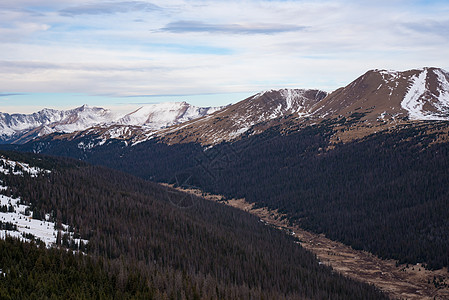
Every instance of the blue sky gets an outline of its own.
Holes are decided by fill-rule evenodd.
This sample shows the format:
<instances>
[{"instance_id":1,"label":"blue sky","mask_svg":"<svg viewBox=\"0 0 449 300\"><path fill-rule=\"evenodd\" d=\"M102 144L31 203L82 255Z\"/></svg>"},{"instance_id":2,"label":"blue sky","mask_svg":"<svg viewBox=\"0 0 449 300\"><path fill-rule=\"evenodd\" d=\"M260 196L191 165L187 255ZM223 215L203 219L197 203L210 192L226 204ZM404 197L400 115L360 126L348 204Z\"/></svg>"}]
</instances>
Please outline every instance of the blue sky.
<instances>
[{"instance_id":1,"label":"blue sky","mask_svg":"<svg viewBox=\"0 0 449 300\"><path fill-rule=\"evenodd\" d=\"M0 8L0 112L30 112L45 108L71 108L85 104L123 110L147 103L170 101L186 101L196 105L207 106L223 105L237 101L262 90L281 88L318 88L331 91L348 83L368 70L376 68L401 70L432 66L449 69L449 1L362 1L339 0L335 1L267 1L245 0L240 1L174 0L159 1L1 0Z\"/></svg>"}]
</instances>

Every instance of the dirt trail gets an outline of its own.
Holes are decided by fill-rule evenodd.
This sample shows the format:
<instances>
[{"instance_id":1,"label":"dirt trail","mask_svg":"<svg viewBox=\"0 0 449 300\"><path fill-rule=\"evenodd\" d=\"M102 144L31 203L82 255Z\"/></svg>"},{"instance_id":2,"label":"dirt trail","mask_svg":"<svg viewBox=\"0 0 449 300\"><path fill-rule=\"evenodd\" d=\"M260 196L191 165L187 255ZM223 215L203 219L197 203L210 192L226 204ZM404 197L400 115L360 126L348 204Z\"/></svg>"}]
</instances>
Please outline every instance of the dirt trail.
<instances>
[{"instance_id":1,"label":"dirt trail","mask_svg":"<svg viewBox=\"0 0 449 300\"><path fill-rule=\"evenodd\" d=\"M353 249L346 245L329 239L322 235L315 234L304 230L297 226L289 224L280 213L264 208L255 209L253 204L247 202L243 199L233 199L224 201L222 196L206 194L199 190L181 190L209 200L222 203L248 212L258 217L263 221L269 224L296 236L302 246L316 254L321 263L329 266L344 275L354 279L372 284L388 294L391 298L398 299L449 299L449 274L446 268L434 271L426 270L420 265L397 265L395 260L383 260L367 252Z\"/></svg>"}]
</instances>

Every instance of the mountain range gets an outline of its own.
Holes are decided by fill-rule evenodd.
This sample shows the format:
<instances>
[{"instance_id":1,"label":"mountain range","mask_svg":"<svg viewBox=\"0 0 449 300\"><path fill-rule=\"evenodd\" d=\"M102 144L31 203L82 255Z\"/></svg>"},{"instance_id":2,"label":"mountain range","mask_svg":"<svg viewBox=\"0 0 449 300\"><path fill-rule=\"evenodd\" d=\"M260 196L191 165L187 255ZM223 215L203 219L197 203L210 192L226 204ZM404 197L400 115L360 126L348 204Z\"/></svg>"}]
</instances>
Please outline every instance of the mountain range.
<instances>
[{"instance_id":1,"label":"mountain range","mask_svg":"<svg viewBox=\"0 0 449 300\"><path fill-rule=\"evenodd\" d=\"M95 143L102 145L106 140L115 139L123 140L128 144L139 143L156 137L161 138L167 143L190 142L197 142L207 146L234 140L243 135L259 134L271 126L304 126L331 119L360 117L357 122L360 127L355 134L358 137L400 124L426 120L443 121L449 120L449 73L439 68L425 68L401 72L382 70L370 70L346 86L329 93L320 90L286 89L264 91L239 102L225 107L195 107L185 102L156 104L145 106L127 114L121 115L102 108L90 107L86 105L72 110L62 111L46 109L30 115L0 113L0 139L2 143L24 143L49 134L65 133L64 138L73 139L88 136L103 142ZM348 139L348 133L339 138ZM346 128L354 134L354 128Z\"/></svg>"},{"instance_id":2,"label":"mountain range","mask_svg":"<svg viewBox=\"0 0 449 300\"><path fill-rule=\"evenodd\" d=\"M114 125L126 125L143 127L149 131L153 131L187 121L198 118L222 108L223 107L209 107L205 108L193 106L185 102L177 102L173 103L168 103L154 104L143 106L134 111L125 114L115 113L103 108L91 107L87 105L77 108L65 111L50 109L44 109L40 111L29 115L23 114L14 114L0 113L0 142L5 143L23 143L38 137L56 132L63 133L71 133L84 130L93 127L106 127Z\"/></svg>"},{"instance_id":3,"label":"mountain range","mask_svg":"<svg viewBox=\"0 0 449 300\"><path fill-rule=\"evenodd\" d=\"M211 145L234 139L244 133L251 134L256 134L264 131L271 126L291 127L306 126L327 120L360 117L357 123L364 128L367 134L387 128L401 123L428 120L449 120L449 73L441 69L435 68L425 68L401 72L382 70L372 70L359 77L348 85L329 94L323 91L315 90L284 90L263 92L230 106L207 117L162 130L158 135L166 140L173 142L199 142L205 145Z\"/></svg>"}]
</instances>

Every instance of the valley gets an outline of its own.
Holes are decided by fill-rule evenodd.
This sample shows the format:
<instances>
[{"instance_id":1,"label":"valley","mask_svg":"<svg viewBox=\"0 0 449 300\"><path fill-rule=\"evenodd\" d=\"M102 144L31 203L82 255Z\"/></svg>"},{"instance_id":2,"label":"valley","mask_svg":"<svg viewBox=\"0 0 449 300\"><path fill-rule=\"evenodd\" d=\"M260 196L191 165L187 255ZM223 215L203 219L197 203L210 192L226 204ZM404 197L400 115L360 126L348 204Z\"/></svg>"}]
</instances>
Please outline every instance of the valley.
<instances>
[{"instance_id":1,"label":"valley","mask_svg":"<svg viewBox=\"0 0 449 300\"><path fill-rule=\"evenodd\" d=\"M339 242L328 239L324 234L317 234L303 229L299 226L289 222L284 215L275 210L271 210L267 208L256 208L254 203L249 203L242 199L226 199L222 196L209 194L199 190L178 188L178 190L212 201L234 207L254 215L267 225L272 226L288 234L296 237L301 246L315 254L321 263L329 266L336 271L355 280L359 280L374 285L394 299L449 299L449 274L447 268L436 270L427 270L420 264L413 265L405 264L398 264L393 260L381 259L370 253L365 251L356 250Z\"/></svg>"},{"instance_id":2,"label":"valley","mask_svg":"<svg viewBox=\"0 0 449 300\"><path fill-rule=\"evenodd\" d=\"M287 299L315 298L324 299L386 299L385 295L372 287L332 272L330 268L320 265L313 254L294 243L293 238L260 223L258 218L234 208L215 204L201 198L191 198L195 205L188 209L180 209L185 198L186 194L138 178L131 175L73 160L24 153L2 152L3 157L13 164L27 166L33 170L50 170L35 177L8 172L0 173L0 179L7 188L0 190L1 196L14 195L32 207L34 222L38 222L52 211L52 220L57 224L68 224L77 236L88 242L82 253L68 250L73 248L63 239L57 239L46 247L38 242L24 243L12 238L18 232L8 230L0 241L0 268L3 275L0 279L0 295L15 298L41 298L48 292L62 298L67 295L126 299L240 299L244 298Z\"/></svg>"}]
</instances>

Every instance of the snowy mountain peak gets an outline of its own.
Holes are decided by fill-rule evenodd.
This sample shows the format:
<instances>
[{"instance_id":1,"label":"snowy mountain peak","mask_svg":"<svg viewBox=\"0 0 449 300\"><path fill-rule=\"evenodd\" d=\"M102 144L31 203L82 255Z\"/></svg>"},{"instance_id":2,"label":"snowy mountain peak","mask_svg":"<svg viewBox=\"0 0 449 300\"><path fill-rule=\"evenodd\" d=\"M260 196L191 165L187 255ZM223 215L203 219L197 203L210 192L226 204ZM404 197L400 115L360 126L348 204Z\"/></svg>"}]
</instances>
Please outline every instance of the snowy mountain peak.
<instances>
[{"instance_id":1,"label":"snowy mountain peak","mask_svg":"<svg viewBox=\"0 0 449 300\"><path fill-rule=\"evenodd\" d=\"M55 132L70 133L85 130L92 127L107 127L115 125L121 125L144 126L148 129L155 130L163 128L184 122L197 118L221 109L223 107L207 107L205 108L193 106L185 102L177 102L173 103L163 103L146 105L126 115L114 113L107 109L97 107L93 107L86 104L80 107L68 110L62 111L51 109L44 109L38 112L31 114L12 114L0 113L0 142L15 142L22 143L30 140L36 137L46 135Z\"/></svg>"},{"instance_id":2,"label":"snowy mountain peak","mask_svg":"<svg viewBox=\"0 0 449 300\"><path fill-rule=\"evenodd\" d=\"M271 90L263 91L251 97L246 100L252 107L248 109L259 109L261 108L266 110L266 112L270 112L270 119L279 117L285 114L290 114L295 113L306 114L310 108L327 95L327 93L319 90L299 89L285 89L275 90Z\"/></svg>"},{"instance_id":3,"label":"snowy mountain peak","mask_svg":"<svg viewBox=\"0 0 449 300\"><path fill-rule=\"evenodd\" d=\"M299 117L309 114L311 108L326 96L326 92L318 90L288 89L283 89L279 90L269 90L261 92L212 114L205 117L163 130L156 133L170 143L175 143L179 141L186 142L199 142L205 145L210 145L219 143L223 141L228 141L233 140L248 132L255 125L270 122L278 118L291 115L295 115Z\"/></svg>"},{"instance_id":4,"label":"snowy mountain peak","mask_svg":"<svg viewBox=\"0 0 449 300\"><path fill-rule=\"evenodd\" d=\"M316 117L323 118L342 116L348 116L356 112L363 114L362 121L375 122L379 120L385 121L414 120L449 120L449 92L448 73L442 69L427 67L423 68L404 71L382 70L370 70L346 86L335 91L314 107L312 114Z\"/></svg>"},{"instance_id":5,"label":"snowy mountain peak","mask_svg":"<svg viewBox=\"0 0 449 300\"><path fill-rule=\"evenodd\" d=\"M140 108L126 115L114 122L114 124L136 126L144 126L156 130L195 119L214 112L223 108L224 107L205 107L207 108L193 106L185 102L174 102L172 103L164 103L152 104L140 107Z\"/></svg>"}]
</instances>

